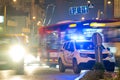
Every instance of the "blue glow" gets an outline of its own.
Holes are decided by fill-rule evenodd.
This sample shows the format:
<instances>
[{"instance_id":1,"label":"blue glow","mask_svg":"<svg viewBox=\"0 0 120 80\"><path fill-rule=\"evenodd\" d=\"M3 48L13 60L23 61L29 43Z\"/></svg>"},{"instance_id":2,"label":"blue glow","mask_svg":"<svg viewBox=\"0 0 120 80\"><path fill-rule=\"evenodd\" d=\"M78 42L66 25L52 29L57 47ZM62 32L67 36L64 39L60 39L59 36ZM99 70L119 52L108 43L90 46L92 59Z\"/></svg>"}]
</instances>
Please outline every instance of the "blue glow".
<instances>
[{"instance_id":1,"label":"blue glow","mask_svg":"<svg viewBox=\"0 0 120 80\"><path fill-rule=\"evenodd\" d=\"M76 36L71 36L71 39L76 40L77 40L78 37Z\"/></svg>"},{"instance_id":2,"label":"blue glow","mask_svg":"<svg viewBox=\"0 0 120 80\"><path fill-rule=\"evenodd\" d=\"M89 9L88 6L77 6L75 7L70 7L69 12L71 13L69 14L75 15L80 14L84 14L88 13Z\"/></svg>"},{"instance_id":3,"label":"blue glow","mask_svg":"<svg viewBox=\"0 0 120 80\"><path fill-rule=\"evenodd\" d=\"M90 37L94 34L92 33L99 32L97 33L102 33L102 29L84 29L83 32L84 35L86 35L86 37Z\"/></svg>"},{"instance_id":4,"label":"blue glow","mask_svg":"<svg viewBox=\"0 0 120 80\"><path fill-rule=\"evenodd\" d=\"M75 40L86 40L84 36L82 35L74 35L70 37L72 38L70 39Z\"/></svg>"}]
</instances>

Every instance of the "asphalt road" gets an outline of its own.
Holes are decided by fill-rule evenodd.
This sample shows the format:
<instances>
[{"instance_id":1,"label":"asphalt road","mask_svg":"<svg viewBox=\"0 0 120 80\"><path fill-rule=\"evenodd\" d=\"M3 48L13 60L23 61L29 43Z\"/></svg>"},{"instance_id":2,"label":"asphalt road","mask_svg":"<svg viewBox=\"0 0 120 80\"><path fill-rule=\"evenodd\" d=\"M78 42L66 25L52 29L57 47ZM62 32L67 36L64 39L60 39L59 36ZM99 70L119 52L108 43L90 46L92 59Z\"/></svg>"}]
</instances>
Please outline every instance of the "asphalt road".
<instances>
[{"instance_id":1,"label":"asphalt road","mask_svg":"<svg viewBox=\"0 0 120 80\"><path fill-rule=\"evenodd\" d=\"M79 77L79 74L74 74L72 70L68 69L67 69L65 73L60 73L58 69L56 68L41 67L35 66L27 66L29 67L25 67L25 74L23 75L16 75L15 71L13 70L0 70L0 80L76 80L77 77Z\"/></svg>"}]
</instances>

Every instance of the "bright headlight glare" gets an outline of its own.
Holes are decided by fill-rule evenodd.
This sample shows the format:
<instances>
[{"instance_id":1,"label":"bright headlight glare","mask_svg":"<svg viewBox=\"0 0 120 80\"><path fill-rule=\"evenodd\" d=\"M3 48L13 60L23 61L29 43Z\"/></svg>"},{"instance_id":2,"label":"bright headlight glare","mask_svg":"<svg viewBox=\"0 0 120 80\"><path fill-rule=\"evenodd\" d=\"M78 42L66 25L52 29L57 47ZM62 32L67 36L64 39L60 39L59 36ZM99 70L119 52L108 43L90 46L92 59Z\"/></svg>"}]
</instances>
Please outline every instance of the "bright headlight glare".
<instances>
[{"instance_id":1,"label":"bright headlight glare","mask_svg":"<svg viewBox=\"0 0 120 80\"><path fill-rule=\"evenodd\" d=\"M26 55L25 59L25 63L29 63L36 60L36 58L32 55L28 54L30 55Z\"/></svg>"},{"instance_id":2,"label":"bright headlight glare","mask_svg":"<svg viewBox=\"0 0 120 80\"><path fill-rule=\"evenodd\" d=\"M23 46L19 45L15 45L11 47L9 53L11 57L13 60L13 61L18 62L22 59L23 59L25 52L25 50Z\"/></svg>"}]
</instances>

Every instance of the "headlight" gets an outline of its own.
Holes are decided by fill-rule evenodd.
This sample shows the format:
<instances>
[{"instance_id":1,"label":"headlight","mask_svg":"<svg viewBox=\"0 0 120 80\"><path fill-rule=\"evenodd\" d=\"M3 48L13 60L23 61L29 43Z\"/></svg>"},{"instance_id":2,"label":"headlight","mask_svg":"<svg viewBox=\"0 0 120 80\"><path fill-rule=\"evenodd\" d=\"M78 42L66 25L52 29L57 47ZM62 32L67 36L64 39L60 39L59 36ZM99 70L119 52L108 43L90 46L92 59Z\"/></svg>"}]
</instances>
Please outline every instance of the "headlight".
<instances>
[{"instance_id":1,"label":"headlight","mask_svg":"<svg viewBox=\"0 0 120 80\"><path fill-rule=\"evenodd\" d=\"M15 46L11 46L9 53L9 54L13 61L18 62L22 59L24 58L25 50L25 48L23 46L19 45L13 45Z\"/></svg>"}]
</instances>

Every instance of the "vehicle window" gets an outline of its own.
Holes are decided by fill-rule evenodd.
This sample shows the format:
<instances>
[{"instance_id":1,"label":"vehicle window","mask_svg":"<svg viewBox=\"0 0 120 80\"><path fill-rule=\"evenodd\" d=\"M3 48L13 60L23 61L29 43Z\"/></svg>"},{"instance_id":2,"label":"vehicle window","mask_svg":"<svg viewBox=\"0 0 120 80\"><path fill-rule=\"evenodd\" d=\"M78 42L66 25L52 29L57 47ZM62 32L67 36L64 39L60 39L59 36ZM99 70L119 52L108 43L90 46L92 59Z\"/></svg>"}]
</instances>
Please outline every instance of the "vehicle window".
<instances>
[{"instance_id":1,"label":"vehicle window","mask_svg":"<svg viewBox=\"0 0 120 80\"><path fill-rule=\"evenodd\" d=\"M69 48L69 43L70 42L66 43L65 49L68 50Z\"/></svg>"},{"instance_id":2,"label":"vehicle window","mask_svg":"<svg viewBox=\"0 0 120 80\"><path fill-rule=\"evenodd\" d=\"M76 49L82 49L89 50L93 50L94 48L94 46L92 42L76 42L75 45Z\"/></svg>"},{"instance_id":3,"label":"vehicle window","mask_svg":"<svg viewBox=\"0 0 120 80\"><path fill-rule=\"evenodd\" d=\"M64 49L66 45L66 43L64 43L63 48Z\"/></svg>"},{"instance_id":4,"label":"vehicle window","mask_svg":"<svg viewBox=\"0 0 120 80\"><path fill-rule=\"evenodd\" d=\"M73 51L72 52L74 51L74 46L72 41L70 44L69 51Z\"/></svg>"},{"instance_id":5,"label":"vehicle window","mask_svg":"<svg viewBox=\"0 0 120 80\"><path fill-rule=\"evenodd\" d=\"M61 46L58 41L58 34L55 32L51 32L53 33L48 33L46 36L47 45L47 49L52 50L59 50L59 49Z\"/></svg>"}]
</instances>

